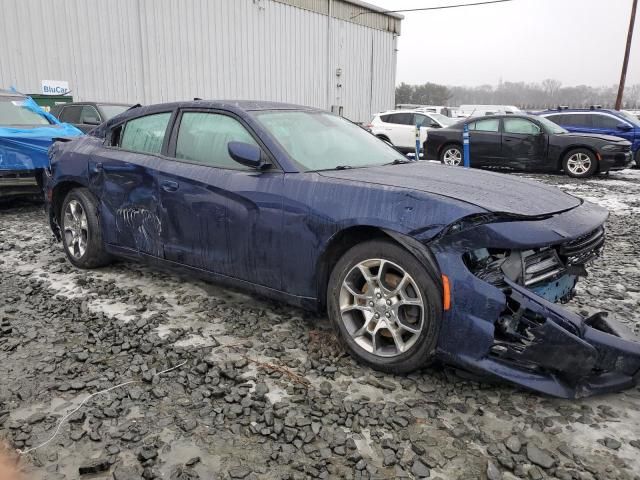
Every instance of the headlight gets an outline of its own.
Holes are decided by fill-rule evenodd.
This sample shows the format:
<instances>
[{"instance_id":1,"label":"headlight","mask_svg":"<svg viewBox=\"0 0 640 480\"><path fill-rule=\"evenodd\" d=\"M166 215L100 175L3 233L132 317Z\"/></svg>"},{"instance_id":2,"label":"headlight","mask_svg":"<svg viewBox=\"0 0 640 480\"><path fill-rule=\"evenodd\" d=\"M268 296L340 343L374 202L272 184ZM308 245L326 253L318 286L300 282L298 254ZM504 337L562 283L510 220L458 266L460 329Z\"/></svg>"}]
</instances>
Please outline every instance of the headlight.
<instances>
[{"instance_id":1,"label":"headlight","mask_svg":"<svg viewBox=\"0 0 640 480\"><path fill-rule=\"evenodd\" d=\"M624 147L619 145L609 144L604 146L600 149L603 151L613 152L614 151L623 151L624 149Z\"/></svg>"}]
</instances>

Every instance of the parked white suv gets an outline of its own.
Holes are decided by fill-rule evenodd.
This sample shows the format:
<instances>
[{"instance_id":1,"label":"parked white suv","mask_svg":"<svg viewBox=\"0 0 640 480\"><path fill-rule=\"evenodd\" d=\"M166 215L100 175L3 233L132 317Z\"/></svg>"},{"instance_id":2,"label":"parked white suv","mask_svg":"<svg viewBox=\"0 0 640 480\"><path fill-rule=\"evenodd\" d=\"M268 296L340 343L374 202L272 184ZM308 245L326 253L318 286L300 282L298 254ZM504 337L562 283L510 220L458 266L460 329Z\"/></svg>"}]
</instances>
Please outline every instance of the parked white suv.
<instances>
[{"instance_id":1,"label":"parked white suv","mask_svg":"<svg viewBox=\"0 0 640 480\"><path fill-rule=\"evenodd\" d=\"M428 130L434 128L444 128L458 121L437 113L428 113L417 110L391 110L393 111L382 112L375 115L372 121L367 127L373 134L382 139L391 143L399 150L405 152L411 152L415 151L415 133L416 125L421 125L420 130L420 145L422 146L426 140Z\"/></svg>"}]
</instances>

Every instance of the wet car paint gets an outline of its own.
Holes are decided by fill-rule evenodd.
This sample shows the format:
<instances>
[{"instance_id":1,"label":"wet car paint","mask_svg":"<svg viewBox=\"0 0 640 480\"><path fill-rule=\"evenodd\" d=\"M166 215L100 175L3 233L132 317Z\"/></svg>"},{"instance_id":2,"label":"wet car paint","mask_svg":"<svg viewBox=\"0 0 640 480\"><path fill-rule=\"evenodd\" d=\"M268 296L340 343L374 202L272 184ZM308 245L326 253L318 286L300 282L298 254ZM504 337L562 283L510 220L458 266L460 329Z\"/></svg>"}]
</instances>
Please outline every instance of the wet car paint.
<instances>
[{"instance_id":1,"label":"wet car paint","mask_svg":"<svg viewBox=\"0 0 640 480\"><path fill-rule=\"evenodd\" d=\"M551 370L542 357L552 351L575 345L570 329L585 322L559 307L549 308L545 301L529 290L516 290L518 297L542 315L552 311L553 319L541 337L547 346L534 352L541 362L536 373L516 363L491 356L496 322L504 313L508 294L473 275L462 260L463 253L476 248L530 249L564 244L602 226L607 216L606 210L536 183L487 172L467 171L423 163L316 173L299 171L294 163L249 113L254 109L295 108L276 104L236 104L197 102L196 107L226 111L238 117L257 135L276 166L266 172L223 170L177 162L159 155L142 155L102 146L110 126L141 114L195 107L193 102L138 109L98 129L93 135L51 148L50 215L55 232L62 197L74 184L88 187L100 201L100 217L110 253L189 271L193 274L308 308L323 310L328 277L337 247L352 235L365 237L373 232L389 236L413 253L419 261L448 276L451 282L452 308L445 312L438 342L438 358L462 368L556 396L574 397L629 387L630 369L640 368L639 344L607 333L590 347L589 339L581 339L584 349L573 349L574 360ZM589 363L594 348L610 350L628 359L630 367L611 381L598 383L580 367ZM583 336L589 335L589 329L581 327Z\"/></svg>"}]
</instances>

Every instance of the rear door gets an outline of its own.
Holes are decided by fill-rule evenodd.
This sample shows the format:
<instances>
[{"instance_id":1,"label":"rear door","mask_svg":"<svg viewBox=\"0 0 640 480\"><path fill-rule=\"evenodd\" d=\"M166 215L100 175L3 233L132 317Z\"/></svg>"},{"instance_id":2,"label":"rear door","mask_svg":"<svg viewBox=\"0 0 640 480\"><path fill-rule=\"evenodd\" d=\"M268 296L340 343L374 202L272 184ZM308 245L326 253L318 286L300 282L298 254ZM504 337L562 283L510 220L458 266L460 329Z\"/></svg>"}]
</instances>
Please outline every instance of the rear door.
<instances>
[{"instance_id":1,"label":"rear door","mask_svg":"<svg viewBox=\"0 0 640 480\"><path fill-rule=\"evenodd\" d=\"M527 170L535 170L546 169L550 167L547 163L547 156L548 136L544 131L540 125L526 118L513 118L503 117L502 142L502 150L501 154L504 166Z\"/></svg>"},{"instance_id":2,"label":"rear door","mask_svg":"<svg viewBox=\"0 0 640 480\"><path fill-rule=\"evenodd\" d=\"M241 119L223 111L188 109L182 111L177 119L168 152L171 158L161 164L158 171L159 192L162 211L162 235L165 256L167 260L253 283L279 288L280 282L282 211L282 185L284 174L275 166L263 172L237 163L228 155L228 142L236 141L259 145L267 156L267 151Z\"/></svg>"},{"instance_id":3,"label":"rear door","mask_svg":"<svg viewBox=\"0 0 640 480\"><path fill-rule=\"evenodd\" d=\"M388 133L389 138L394 145L406 149L412 149L415 145L415 129L414 116L413 112L401 112L388 115L387 123L389 128Z\"/></svg>"},{"instance_id":4,"label":"rear door","mask_svg":"<svg viewBox=\"0 0 640 480\"><path fill-rule=\"evenodd\" d=\"M562 113L559 117L555 116L548 117L553 121L559 124L563 127L572 132L587 133L593 133L592 120L592 116L587 113Z\"/></svg>"},{"instance_id":5,"label":"rear door","mask_svg":"<svg viewBox=\"0 0 640 480\"><path fill-rule=\"evenodd\" d=\"M491 118L478 120L469 123L470 143L470 162L472 166L500 166L502 157L502 145L500 129L500 118Z\"/></svg>"},{"instance_id":6,"label":"rear door","mask_svg":"<svg viewBox=\"0 0 640 480\"><path fill-rule=\"evenodd\" d=\"M162 155L163 147L168 138L167 131L174 112L168 111L135 118L112 129L105 142L106 145L100 156L93 157L89 164L89 178L92 189L97 192L101 202L101 219L106 243L128 249L133 253L145 254L159 257L163 256L159 207L158 186L155 171L163 161Z\"/></svg>"}]
</instances>

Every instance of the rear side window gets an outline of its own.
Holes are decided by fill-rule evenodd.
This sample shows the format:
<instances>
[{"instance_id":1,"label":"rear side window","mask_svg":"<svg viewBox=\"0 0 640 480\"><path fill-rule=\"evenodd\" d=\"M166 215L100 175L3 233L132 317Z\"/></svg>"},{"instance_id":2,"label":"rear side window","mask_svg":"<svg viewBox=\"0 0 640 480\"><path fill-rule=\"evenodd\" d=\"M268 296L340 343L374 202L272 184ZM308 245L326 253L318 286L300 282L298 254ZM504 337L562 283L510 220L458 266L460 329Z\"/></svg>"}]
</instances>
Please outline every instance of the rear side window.
<instances>
[{"instance_id":1,"label":"rear side window","mask_svg":"<svg viewBox=\"0 0 640 480\"><path fill-rule=\"evenodd\" d=\"M563 121L563 125L586 128L592 128L592 119L593 115L587 114L565 114Z\"/></svg>"},{"instance_id":2,"label":"rear side window","mask_svg":"<svg viewBox=\"0 0 640 480\"><path fill-rule=\"evenodd\" d=\"M123 149L141 153L160 154L169 121L171 116L170 112L155 114L149 115L131 120L125 124L120 140L120 147Z\"/></svg>"},{"instance_id":3,"label":"rear side window","mask_svg":"<svg viewBox=\"0 0 640 480\"><path fill-rule=\"evenodd\" d=\"M84 124L100 123L100 117L98 112L94 106L87 105L82 107L80 118L80 122L78 123Z\"/></svg>"},{"instance_id":4,"label":"rear side window","mask_svg":"<svg viewBox=\"0 0 640 480\"><path fill-rule=\"evenodd\" d=\"M592 114L592 124L593 128L605 129L610 130L615 130L619 124L626 123L619 119L606 115L600 114Z\"/></svg>"},{"instance_id":5,"label":"rear side window","mask_svg":"<svg viewBox=\"0 0 640 480\"><path fill-rule=\"evenodd\" d=\"M228 152L228 143L234 141L258 145L254 139L240 122L229 116L214 113L192 112L185 112L182 116L178 133L175 157L181 159L207 166L231 169L248 169L232 159Z\"/></svg>"},{"instance_id":6,"label":"rear side window","mask_svg":"<svg viewBox=\"0 0 640 480\"><path fill-rule=\"evenodd\" d=\"M545 118L559 125L565 125L567 124L566 119L567 115L549 115L545 117Z\"/></svg>"},{"instance_id":7,"label":"rear side window","mask_svg":"<svg viewBox=\"0 0 640 480\"><path fill-rule=\"evenodd\" d=\"M385 115L380 115L380 120L385 123L390 123L391 114L387 114Z\"/></svg>"},{"instance_id":8,"label":"rear side window","mask_svg":"<svg viewBox=\"0 0 640 480\"><path fill-rule=\"evenodd\" d=\"M413 113L398 113L394 114L388 115L389 119L386 123L390 123L404 125L413 125L413 121L414 115Z\"/></svg>"},{"instance_id":9,"label":"rear side window","mask_svg":"<svg viewBox=\"0 0 640 480\"><path fill-rule=\"evenodd\" d=\"M63 108L63 109L59 117L61 121L68 123L80 123L80 117L83 106L67 106Z\"/></svg>"},{"instance_id":10,"label":"rear side window","mask_svg":"<svg viewBox=\"0 0 640 480\"><path fill-rule=\"evenodd\" d=\"M504 132L512 134L537 135L541 131L539 126L532 122L528 120L520 118L507 118L503 120L504 124Z\"/></svg>"},{"instance_id":11,"label":"rear side window","mask_svg":"<svg viewBox=\"0 0 640 480\"><path fill-rule=\"evenodd\" d=\"M493 132L495 133L499 132L499 119L488 119L484 120L480 120L469 124L469 131L489 132Z\"/></svg>"}]
</instances>

